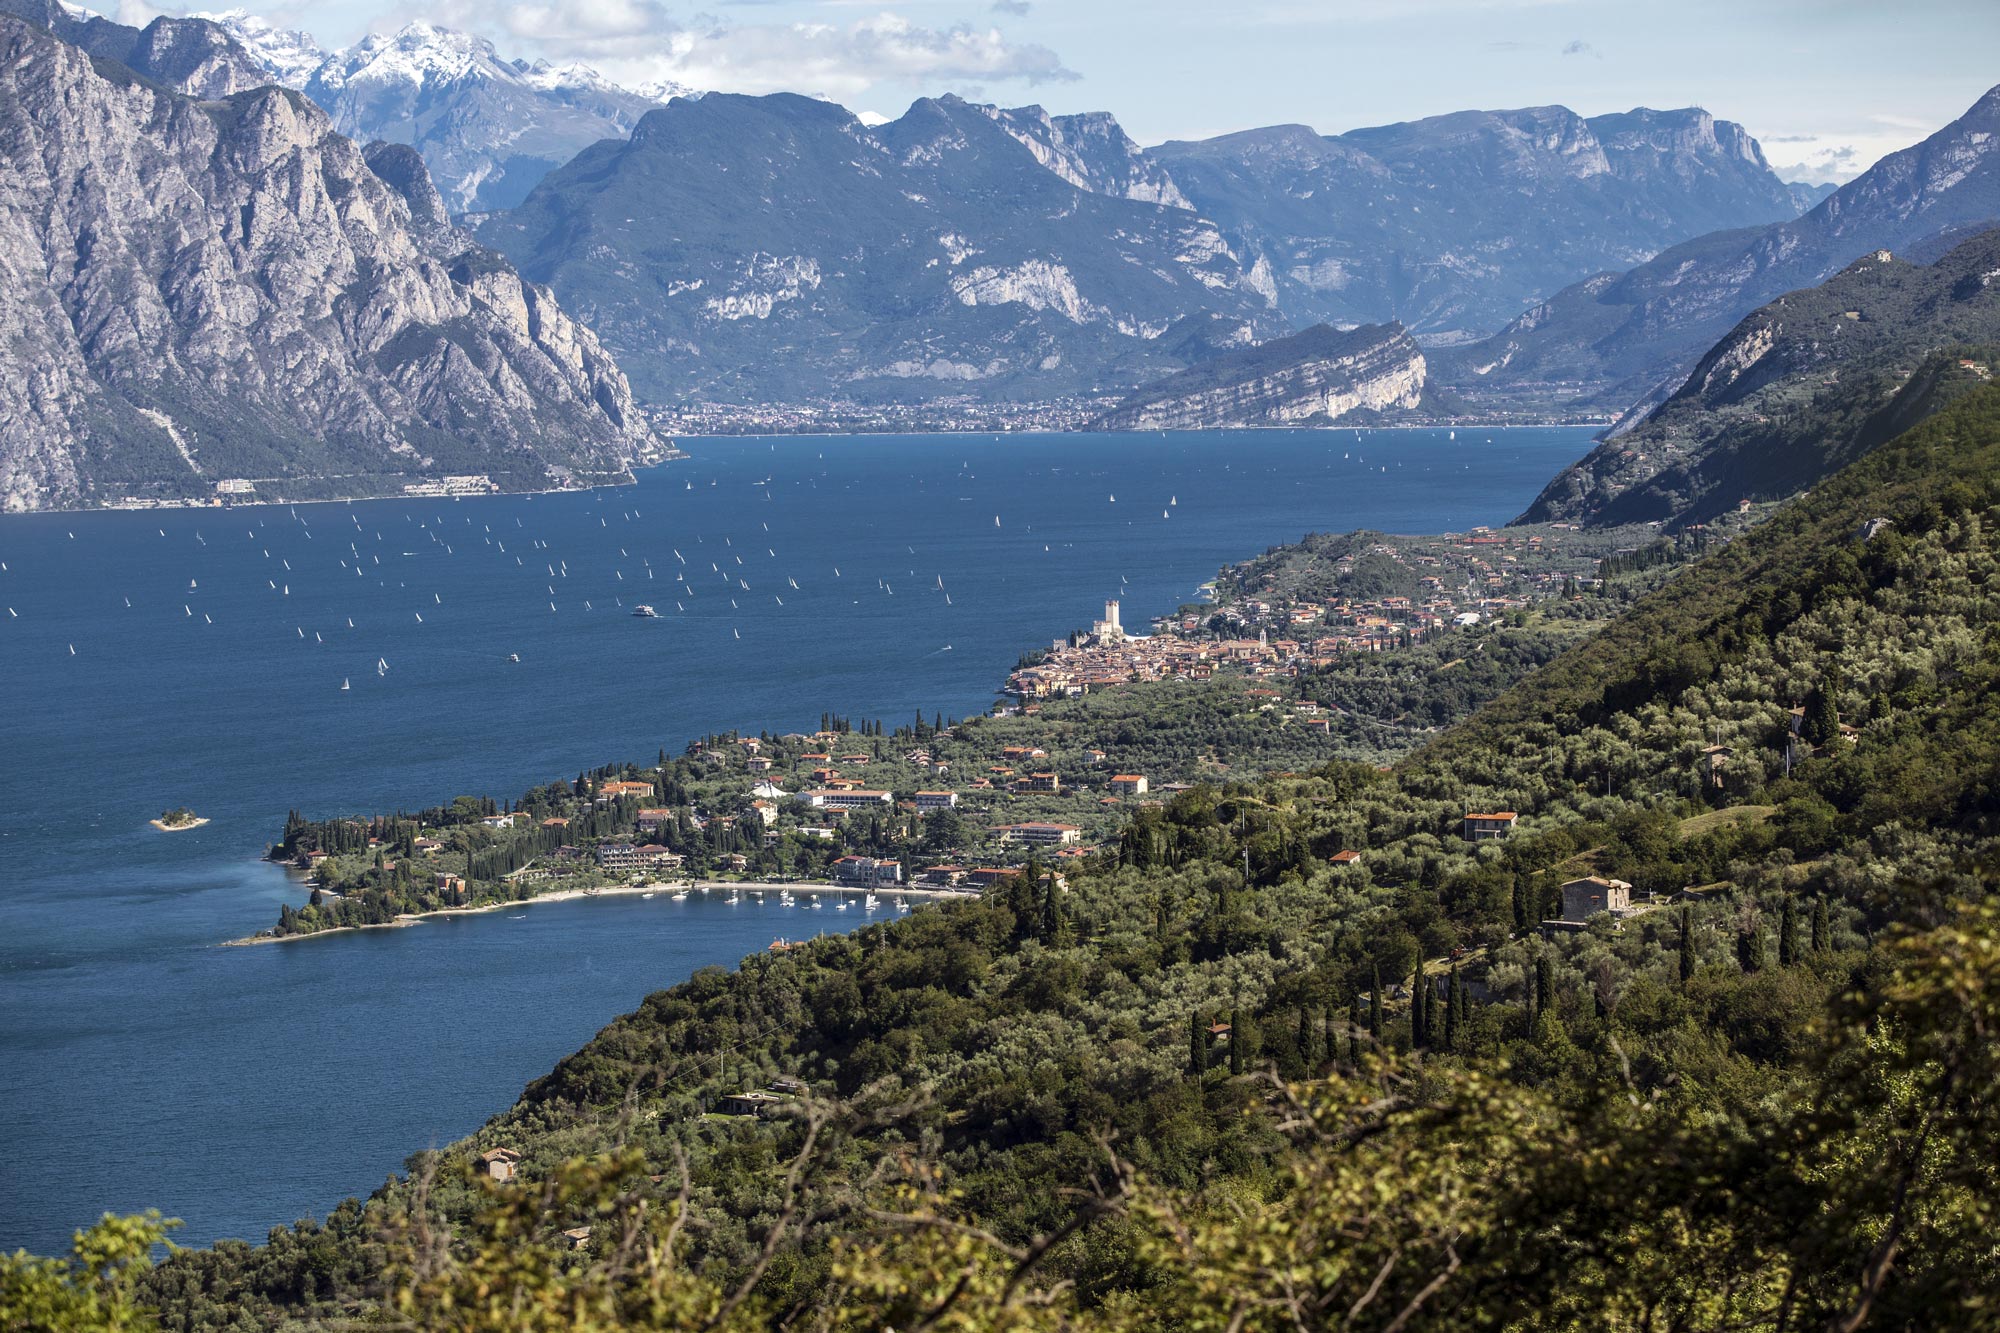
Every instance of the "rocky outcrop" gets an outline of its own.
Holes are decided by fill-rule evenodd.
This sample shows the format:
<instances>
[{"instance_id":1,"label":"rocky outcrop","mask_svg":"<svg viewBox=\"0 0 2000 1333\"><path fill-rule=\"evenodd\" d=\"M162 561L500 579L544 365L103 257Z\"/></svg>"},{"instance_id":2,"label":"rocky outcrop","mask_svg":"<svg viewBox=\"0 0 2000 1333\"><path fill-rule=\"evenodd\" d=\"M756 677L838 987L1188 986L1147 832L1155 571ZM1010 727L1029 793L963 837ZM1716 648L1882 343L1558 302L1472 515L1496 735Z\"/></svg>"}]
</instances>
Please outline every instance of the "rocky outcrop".
<instances>
[{"instance_id":1,"label":"rocky outcrop","mask_svg":"<svg viewBox=\"0 0 2000 1333\"><path fill-rule=\"evenodd\" d=\"M621 474L633 459L660 449L614 360L541 289L446 225L422 171L382 159L389 181L302 96L270 86L207 102L168 92L16 18L0 17L0 329L9 369L0 378L0 501L9 509L67 506L138 495L188 499L240 478L297 495L317 484L349 494L399 490L407 480L485 472L500 486L524 487Z\"/></svg>"},{"instance_id":2,"label":"rocky outcrop","mask_svg":"<svg viewBox=\"0 0 2000 1333\"><path fill-rule=\"evenodd\" d=\"M1338 331L1324 325L1260 345L1229 352L1138 391L1091 426L1103 430L1213 429L1239 427L1331 424L1356 412L1382 413L1418 408L1425 384L1426 364L1421 349L1400 325L1391 324Z\"/></svg>"}]
</instances>

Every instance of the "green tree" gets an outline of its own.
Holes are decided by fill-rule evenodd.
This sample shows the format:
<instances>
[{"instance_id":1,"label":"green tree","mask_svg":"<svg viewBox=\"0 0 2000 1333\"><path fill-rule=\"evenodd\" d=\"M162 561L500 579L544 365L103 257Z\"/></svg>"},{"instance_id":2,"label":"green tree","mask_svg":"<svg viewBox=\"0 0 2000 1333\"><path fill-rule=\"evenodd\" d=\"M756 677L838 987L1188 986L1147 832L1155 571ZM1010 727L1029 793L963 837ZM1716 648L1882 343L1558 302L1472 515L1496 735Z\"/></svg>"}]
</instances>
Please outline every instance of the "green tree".
<instances>
[{"instance_id":1,"label":"green tree","mask_svg":"<svg viewBox=\"0 0 2000 1333\"><path fill-rule=\"evenodd\" d=\"M68 1258L41 1258L21 1252L0 1256L0 1329L30 1333L114 1333L157 1327L153 1313L141 1304L136 1287L152 1267L151 1253L179 1223L153 1212L123 1217L108 1214L88 1229L76 1232Z\"/></svg>"}]
</instances>

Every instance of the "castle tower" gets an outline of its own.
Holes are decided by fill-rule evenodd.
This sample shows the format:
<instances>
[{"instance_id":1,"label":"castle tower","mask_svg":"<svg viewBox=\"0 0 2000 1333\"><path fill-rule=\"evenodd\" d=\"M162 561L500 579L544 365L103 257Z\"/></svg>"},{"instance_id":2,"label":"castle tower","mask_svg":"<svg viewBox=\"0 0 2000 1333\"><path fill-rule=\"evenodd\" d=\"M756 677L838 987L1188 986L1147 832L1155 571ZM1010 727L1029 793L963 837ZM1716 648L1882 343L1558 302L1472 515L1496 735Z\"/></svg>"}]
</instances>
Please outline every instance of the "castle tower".
<instances>
[{"instance_id":1,"label":"castle tower","mask_svg":"<svg viewBox=\"0 0 2000 1333\"><path fill-rule=\"evenodd\" d=\"M1122 626L1120 622L1120 601L1115 600L1107 600L1104 604L1104 622L1108 629L1115 634L1122 633Z\"/></svg>"}]
</instances>

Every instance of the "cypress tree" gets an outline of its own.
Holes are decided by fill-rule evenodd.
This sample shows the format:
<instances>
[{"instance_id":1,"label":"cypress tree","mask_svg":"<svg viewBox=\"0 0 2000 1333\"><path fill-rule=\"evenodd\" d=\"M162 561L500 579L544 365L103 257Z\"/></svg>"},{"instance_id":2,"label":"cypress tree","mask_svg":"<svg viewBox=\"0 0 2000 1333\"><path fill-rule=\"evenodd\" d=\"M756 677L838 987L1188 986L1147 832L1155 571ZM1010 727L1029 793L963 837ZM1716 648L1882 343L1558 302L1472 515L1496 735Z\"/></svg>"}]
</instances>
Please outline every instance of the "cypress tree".
<instances>
[{"instance_id":1,"label":"cypress tree","mask_svg":"<svg viewBox=\"0 0 2000 1333\"><path fill-rule=\"evenodd\" d=\"M1208 1061L1208 1048L1207 1035L1201 1017L1198 1013L1190 1015L1189 1048L1189 1071L1192 1078L1199 1079L1206 1073Z\"/></svg>"},{"instance_id":2,"label":"cypress tree","mask_svg":"<svg viewBox=\"0 0 2000 1333\"><path fill-rule=\"evenodd\" d=\"M1309 1010L1302 1004L1299 1009L1297 1038L1298 1054L1304 1072L1309 1076L1317 1064L1314 1037L1314 1031Z\"/></svg>"},{"instance_id":3,"label":"cypress tree","mask_svg":"<svg viewBox=\"0 0 2000 1333\"><path fill-rule=\"evenodd\" d=\"M1814 954L1823 953L1831 947L1830 923L1827 900L1823 895L1816 900L1811 923L1810 947Z\"/></svg>"},{"instance_id":4,"label":"cypress tree","mask_svg":"<svg viewBox=\"0 0 2000 1333\"><path fill-rule=\"evenodd\" d=\"M1230 1022L1229 1045L1229 1068L1231 1076L1240 1076L1243 1072L1243 1048L1245 1033L1240 1009L1232 1009Z\"/></svg>"},{"instance_id":5,"label":"cypress tree","mask_svg":"<svg viewBox=\"0 0 2000 1333\"><path fill-rule=\"evenodd\" d=\"M1369 1011L1368 1028L1371 1040L1379 1044L1382 1033L1382 998L1381 975L1379 963L1374 963L1372 967L1372 978L1369 1001Z\"/></svg>"},{"instance_id":6,"label":"cypress tree","mask_svg":"<svg viewBox=\"0 0 2000 1333\"><path fill-rule=\"evenodd\" d=\"M1695 976L1696 964L1691 908L1683 907L1680 913L1679 976L1683 986Z\"/></svg>"},{"instance_id":7,"label":"cypress tree","mask_svg":"<svg viewBox=\"0 0 2000 1333\"><path fill-rule=\"evenodd\" d=\"M1535 1013L1538 1015L1545 1012L1553 996L1552 966L1545 955L1537 958L1535 972Z\"/></svg>"},{"instance_id":8,"label":"cypress tree","mask_svg":"<svg viewBox=\"0 0 2000 1333\"><path fill-rule=\"evenodd\" d=\"M1792 895L1787 894L1782 905L1778 948L1780 966L1789 968L1799 961L1797 917L1795 901Z\"/></svg>"},{"instance_id":9,"label":"cypress tree","mask_svg":"<svg viewBox=\"0 0 2000 1333\"><path fill-rule=\"evenodd\" d=\"M1753 922L1739 932L1737 947L1739 965L1744 973L1756 973L1763 969L1765 961L1765 943L1758 923Z\"/></svg>"},{"instance_id":10,"label":"cypress tree","mask_svg":"<svg viewBox=\"0 0 2000 1333\"><path fill-rule=\"evenodd\" d=\"M1455 965L1449 973L1449 986L1445 1016L1443 1046L1446 1051L1455 1051L1458 1045L1463 1004L1463 984L1458 970Z\"/></svg>"},{"instance_id":11,"label":"cypress tree","mask_svg":"<svg viewBox=\"0 0 2000 1333\"><path fill-rule=\"evenodd\" d=\"M1516 931L1526 931L1532 923L1529 911L1528 892L1528 884L1523 876L1517 875L1513 877L1512 892L1512 904L1515 927Z\"/></svg>"}]
</instances>

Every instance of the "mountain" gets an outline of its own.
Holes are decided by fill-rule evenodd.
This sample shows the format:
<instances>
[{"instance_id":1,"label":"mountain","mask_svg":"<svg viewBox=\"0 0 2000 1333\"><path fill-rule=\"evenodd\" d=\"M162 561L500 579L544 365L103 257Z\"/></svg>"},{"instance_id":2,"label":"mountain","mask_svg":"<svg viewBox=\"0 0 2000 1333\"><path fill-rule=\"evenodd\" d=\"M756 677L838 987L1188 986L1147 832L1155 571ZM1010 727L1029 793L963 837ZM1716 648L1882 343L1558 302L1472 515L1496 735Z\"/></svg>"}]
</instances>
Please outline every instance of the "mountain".
<instances>
[{"instance_id":1,"label":"mountain","mask_svg":"<svg viewBox=\"0 0 2000 1333\"><path fill-rule=\"evenodd\" d=\"M1771 171L1755 141L1739 126L1694 109L1582 117L1560 106L1461 113L1326 136L1300 125L1274 126L1201 141L1167 143L1148 152L1197 210L1217 223L1246 262L1269 268L1276 305L1295 323L1399 320L1428 343L1464 340L1498 328L1530 304L1595 271L1628 268L1681 241L1710 231L1788 219L1798 212L1789 188Z\"/></svg>"},{"instance_id":2,"label":"mountain","mask_svg":"<svg viewBox=\"0 0 2000 1333\"><path fill-rule=\"evenodd\" d=\"M382 139L418 147L454 214L509 207L523 199L543 175L598 140L625 137L645 113L689 90L665 83L638 92L621 88L585 66L507 61L484 38L418 21L328 55L305 33L283 31L239 10L210 16L264 64L270 79L303 92L331 114L336 129L360 141Z\"/></svg>"},{"instance_id":3,"label":"mountain","mask_svg":"<svg viewBox=\"0 0 2000 1333\"><path fill-rule=\"evenodd\" d=\"M600 142L545 179L519 208L482 220L475 234L561 294L624 360L641 392L657 398L792 402L823 397L888 400L968 394L988 399L1039 399L1128 388L1188 364L1196 353L1186 343L1285 331L1218 230L1194 213L1127 197L1149 188L1139 167L1125 168L1123 141L1024 113L996 113L952 97L918 100L901 119L871 129L841 107L806 97L709 95L647 114L627 142ZM1045 157L1093 183L1118 182L1118 194L1082 188L1043 164Z\"/></svg>"},{"instance_id":4,"label":"mountain","mask_svg":"<svg viewBox=\"0 0 2000 1333\"><path fill-rule=\"evenodd\" d=\"M1489 340L1435 357L1438 378L1469 397L1534 402L1557 400L1615 410L1672 392L1697 359L1745 315L1787 292L1819 284L1870 251L1921 252L2000 221L2000 87L1995 87L1956 120L1914 147L1889 155L1797 219L1760 228L1715 232L1669 249L1624 274L1602 274L1573 285L1528 311Z\"/></svg>"},{"instance_id":5,"label":"mountain","mask_svg":"<svg viewBox=\"0 0 2000 1333\"><path fill-rule=\"evenodd\" d=\"M1095 193L1178 208L1193 208L1166 170L1130 138L1111 114L1098 112L1052 117L1040 105L1009 109L981 105L976 108L1028 149L1042 165L1075 187Z\"/></svg>"},{"instance_id":6,"label":"mountain","mask_svg":"<svg viewBox=\"0 0 2000 1333\"><path fill-rule=\"evenodd\" d=\"M1825 198L1839 188L1837 183L1827 182L1817 184L1802 182L1789 182L1788 186L1797 212L1801 214L1809 211Z\"/></svg>"},{"instance_id":7,"label":"mountain","mask_svg":"<svg viewBox=\"0 0 2000 1333\"><path fill-rule=\"evenodd\" d=\"M1567 521L1609 525L1654 521L1703 522L1746 501L1780 500L1807 488L1990 378L1989 356L1969 349L2000 344L2000 229L1963 243L1930 266L1912 265L1882 251L1865 256L1821 286L1787 294L1746 318L1700 360L1681 388L1632 430L1616 433L1548 484L1520 521Z\"/></svg>"},{"instance_id":8,"label":"mountain","mask_svg":"<svg viewBox=\"0 0 2000 1333\"><path fill-rule=\"evenodd\" d=\"M217 482L252 478L261 494L398 493L409 482L483 472L504 488L538 487L622 474L635 457L659 449L613 359L542 290L451 227L415 153L395 145L359 149L299 94L268 86L215 101L183 97L12 16L0 19L0 265L0 332L9 347L9 374L0 378L0 501L9 510L97 503L123 497L187 498L215 494Z\"/></svg>"},{"instance_id":9,"label":"mountain","mask_svg":"<svg viewBox=\"0 0 2000 1333\"><path fill-rule=\"evenodd\" d=\"M279 28L261 17L239 9L217 12L197 12L190 17L209 21L229 34L266 72L270 81L295 89L302 89L312 75L328 58L328 54L311 34L301 30Z\"/></svg>"},{"instance_id":10,"label":"mountain","mask_svg":"<svg viewBox=\"0 0 2000 1333\"><path fill-rule=\"evenodd\" d=\"M1325 324L1251 347L1227 351L1137 391L1090 425L1095 430L1217 429L1234 427L1332 423L1359 411L1372 414L1417 407L1425 384L1426 364L1421 349L1398 324L1338 331Z\"/></svg>"},{"instance_id":11,"label":"mountain","mask_svg":"<svg viewBox=\"0 0 2000 1333\"><path fill-rule=\"evenodd\" d=\"M0 0L0 15L11 15L46 29L93 56L114 61L147 78L195 98L223 98L270 82L261 63L224 31L200 19L159 16L140 28L114 21L57 0Z\"/></svg>"}]
</instances>

